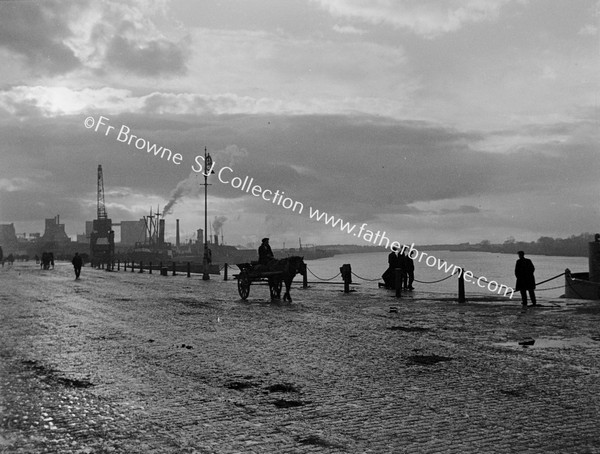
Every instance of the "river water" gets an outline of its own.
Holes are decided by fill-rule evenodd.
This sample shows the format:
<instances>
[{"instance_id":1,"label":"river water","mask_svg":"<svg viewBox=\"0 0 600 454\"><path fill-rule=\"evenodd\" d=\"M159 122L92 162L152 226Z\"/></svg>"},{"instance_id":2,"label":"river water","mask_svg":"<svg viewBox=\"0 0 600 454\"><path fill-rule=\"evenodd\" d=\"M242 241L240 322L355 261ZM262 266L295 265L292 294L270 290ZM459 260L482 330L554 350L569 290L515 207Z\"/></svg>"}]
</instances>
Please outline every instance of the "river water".
<instances>
[{"instance_id":1,"label":"river water","mask_svg":"<svg viewBox=\"0 0 600 454\"><path fill-rule=\"evenodd\" d=\"M381 276L387 267L387 252L380 253L367 253L343 254L323 259L306 261L309 270L308 281L316 281L315 275L323 279L328 279L338 274L342 264L350 264L354 274L352 283L360 283L361 289L377 288L377 281L369 281L375 279L382 283ZM475 278L482 277L508 287L515 287L514 270L517 254L508 254L477 252L441 251L424 251L429 255L472 272ZM420 292L447 294L457 294L458 286L457 278L453 277L437 283L429 283L449 277L442 267L440 271L437 265L430 267L425 263L426 255L421 262L415 261L415 281L423 281L413 283L415 296ZM535 265L535 276L538 283L563 273L567 267L573 272L588 272L588 257L569 257L526 255ZM564 279L562 276L539 286L536 293L539 298L557 298L564 294ZM492 292L486 288L481 288L474 282L465 284L466 295L495 296L498 292ZM333 281L341 281L340 276ZM486 281L480 281L483 286Z\"/></svg>"}]
</instances>

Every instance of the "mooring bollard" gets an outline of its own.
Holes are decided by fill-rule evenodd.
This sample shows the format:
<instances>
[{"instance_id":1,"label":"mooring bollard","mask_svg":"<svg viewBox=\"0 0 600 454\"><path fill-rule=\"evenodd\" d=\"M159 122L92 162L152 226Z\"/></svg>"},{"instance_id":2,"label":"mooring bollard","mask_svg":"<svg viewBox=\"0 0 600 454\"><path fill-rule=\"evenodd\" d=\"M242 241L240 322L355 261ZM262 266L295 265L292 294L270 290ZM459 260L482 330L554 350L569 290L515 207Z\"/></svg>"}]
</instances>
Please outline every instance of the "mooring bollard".
<instances>
[{"instance_id":1,"label":"mooring bollard","mask_svg":"<svg viewBox=\"0 0 600 454\"><path fill-rule=\"evenodd\" d=\"M343 264L340 268L340 272L344 282L344 293L349 293L350 291L350 285L352 280L351 277L351 265L349 264Z\"/></svg>"},{"instance_id":2,"label":"mooring bollard","mask_svg":"<svg viewBox=\"0 0 600 454\"><path fill-rule=\"evenodd\" d=\"M465 303L466 301L465 293L464 278L464 272L466 271L462 267L458 278L458 302L461 303Z\"/></svg>"},{"instance_id":3,"label":"mooring bollard","mask_svg":"<svg viewBox=\"0 0 600 454\"><path fill-rule=\"evenodd\" d=\"M188 278L191 277L191 264L188 260L187 265L187 276Z\"/></svg>"},{"instance_id":4,"label":"mooring bollard","mask_svg":"<svg viewBox=\"0 0 600 454\"><path fill-rule=\"evenodd\" d=\"M176 265L174 261L172 263L172 275L175 276L176 276Z\"/></svg>"},{"instance_id":5,"label":"mooring bollard","mask_svg":"<svg viewBox=\"0 0 600 454\"><path fill-rule=\"evenodd\" d=\"M224 281L227 281L228 279L228 264L226 263L224 263Z\"/></svg>"},{"instance_id":6,"label":"mooring bollard","mask_svg":"<svg viewBox=\"0 0 600 454\"><path fill-rule=\"evenodd\" d=\"M150 262L149 265L149 274L152 274L152 262Z\"/></svg>"},{"instance_id":7,"label":"mooring bollard","mask_svg":"<svg viewBox=\"0 0 600 454\"><path fill-rule=\"evenodd\" d=\"M307 267L304 267L303 274L303 288L308 288L307 271Z\"/></svg>"},{"instance_id":8,"label":"mooring bollard","mask_svg":"<svg viewBox=\"0 0 600 454\"><path fill-rule=\"evenodd\" d=\"M402 284L403 284L402 280L403 274L403 270L400 268L395 268L395 288L396 292L395 296L400 299L402 292Z\"/></svg>"}]
</instances>

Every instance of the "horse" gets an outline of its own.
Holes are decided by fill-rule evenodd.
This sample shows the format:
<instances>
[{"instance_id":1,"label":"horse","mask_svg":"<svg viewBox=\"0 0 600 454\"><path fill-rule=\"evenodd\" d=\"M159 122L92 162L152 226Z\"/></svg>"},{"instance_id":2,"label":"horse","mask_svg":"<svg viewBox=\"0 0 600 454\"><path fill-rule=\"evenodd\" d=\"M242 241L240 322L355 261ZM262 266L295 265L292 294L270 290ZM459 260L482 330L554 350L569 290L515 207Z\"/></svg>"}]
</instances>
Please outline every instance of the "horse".
<instances>
[{"instance_id":1,"label":"horse","mask_svg":"<svg viewBox=\"0 0 600 454\"><path fill-rule=\"evenodd\" d=\"M297 256L292 256L282 259L273 259L268 264L269 271L278 271L282 272L281 276L271 277L269 279L270 289L277 288L276 298L279 299L281 290L281 283L284 283L286 289L283 298L284 301L292 302L292 299L290 295L290 290L292 282L297 273L304 275L306 272L306 265L303 261L303 257Z\"/></svg>"}]
</instances>

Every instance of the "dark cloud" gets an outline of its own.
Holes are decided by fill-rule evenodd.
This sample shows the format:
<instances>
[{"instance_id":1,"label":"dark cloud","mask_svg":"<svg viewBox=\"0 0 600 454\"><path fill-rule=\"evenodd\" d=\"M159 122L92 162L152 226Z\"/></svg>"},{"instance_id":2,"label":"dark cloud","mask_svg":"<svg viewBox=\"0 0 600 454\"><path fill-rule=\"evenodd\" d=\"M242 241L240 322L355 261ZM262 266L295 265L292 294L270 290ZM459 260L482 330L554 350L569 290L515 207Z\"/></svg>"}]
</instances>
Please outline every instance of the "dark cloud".
<instances>
[{"instance_id":1,"label":"dark cloud","mask_svg":"<svg viewBox=\"0 0 600 454\"><path fill-rule=\"evenodd\" d=\"M77 195L55 184L51 183L39 187L20 191L3 193L2 198L2 221L19 222L38 221L41 225L44 219L53 217L57 214L70 219L92 219L95 213L95 209L86 210L81 206L79 198L81 194Z\"/></svg>"},{"instance_id":2,"label":"dark cloud","mask_svg":"<svg viewBox=\"0 0 600 454\"><path fill-rule=\"evenodd\" d=\"M475 150L469 144L481 139L480 135L466 133L423 123L397 122L369 117L313 116L272 117L256 116L186 118L176 127L166 118L169 129L160 131L160 140L179 150L186 150L188 162L192 162L195 155L202 154L202 143L207 146L218 166L230 165L230 157L223 150L229 144L245 149L232 166L236 176L249 176L264 187L271 189L282 189L308 203L315 201L336 209L354 211L352 207L396 207L400 210L412 203L449 199L484 194L498 194L547 189L550 181L590 181L595 178L594 151L591 145L587 148L581 144L551 143L509 153L488 153ZM220 197L231 198L240 197L239 191L225 185L218 185L215 189ZM137 118L136 123L147 124L143 118ZM187 171L178 181L187 177Z\"/></svg>"},{"instance_id":3,"label":"dark cloud","mask_svg":"<svg viewBox=\"0 0 600 454\"><path fill-rule=\"evenodd\" d=\"M43 70L51 74L64 73L74 69L80 66L80 62L69 47L64 42L71 34L67 19L70 2L48 1L22 1L0 2L0 45L24 57L30 66L36 69Z\"/></svg>"},{"instance_id":4,"label":"dark cloud","mask_svg":"<svg viewBox=\"0 0 600 454\"><path fill-rule=\"evenodd\" d=\"M110 217L132 219L133 207L127 207L127 187L138 196L168 201L181 181L189 180L182 197L194 200L203 196L200 177L190 171L196 155L203 155L204 145L209 149L218 169L227 165L233 169L227 176L250 177L264 189L283 191L293 200L354 222L368 222L403 214L416 221L423 216L440 216L453 220L452 214L475 215L493 219L495 206L477 204L474 200L504 200L505 210L514 203L516 213L526 218L537 196L528 201L522 194L545 194L559 205L570 203L566 194L576 194L579 188L595 187L599 168L595 144L575 136L571 141L542 144L510 153L488 153L475 150L469 145L482 140L480 136L424 123L393 121L369 117L313 116L272 116L170 117L138 115L122 115L110 117L110 124L118 128L124 124L131 128L131 133L183 155L183 163L179 166L117 141L116 134L106 136L83 127L84 116L41 118L0 126L5 163L0 170L0 178L22 177L37 182L36 188L10 193L2 202L2 220L8 222L32 216L42 218L82 211L81 222L94 214L97 165L103 164L107 203L124 204L111 210ZM300 218L285 212L282 208L222 183L215 175L210 177L210 195L226 202L243 201L241 213L257 216L288 217L289 230L293 231ZM538 219L544 219L545 206L535 206ZM414 208L431 202L435 208ZM231 218L231 212L217 213Z\"/></svg>"}]
</instances>

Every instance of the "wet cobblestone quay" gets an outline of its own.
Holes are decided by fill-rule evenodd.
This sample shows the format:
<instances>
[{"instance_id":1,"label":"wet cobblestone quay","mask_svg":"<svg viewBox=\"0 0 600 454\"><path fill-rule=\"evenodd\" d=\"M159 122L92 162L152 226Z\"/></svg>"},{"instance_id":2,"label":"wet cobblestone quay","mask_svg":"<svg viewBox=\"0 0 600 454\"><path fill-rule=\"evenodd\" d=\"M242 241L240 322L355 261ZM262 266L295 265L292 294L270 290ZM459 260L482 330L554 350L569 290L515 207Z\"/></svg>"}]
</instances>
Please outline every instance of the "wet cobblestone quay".
<instances>
[{"instance_id":1,"label":"wet cobblestone quay","mask_svg":"<svg viewBox=\"0 0 600 454\"><path fill-rule=\"evenodd\" d=\"M248 301L240 301L234 281L140 274L83 269L81 281L74 281L71 267L60 263L55 270L41 271L33 264L18 264L0 269L0 453L494 453L600 453L600 305L588 302L542 301L543 307L522 311L519 302L475 302L459 305L418 291L398 301L385 291L362 285L356 293L344 294L331 286L292 290L293 304L267 302L268 288L252 286ZM525 348L517 343L530 337L536 342ZM390 304L398 307L398 313L389 313Z\"/></svg>"}]
</instances>

